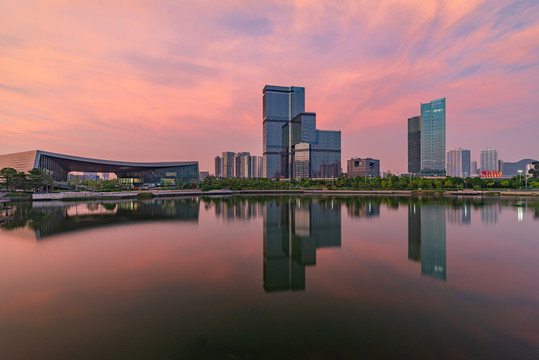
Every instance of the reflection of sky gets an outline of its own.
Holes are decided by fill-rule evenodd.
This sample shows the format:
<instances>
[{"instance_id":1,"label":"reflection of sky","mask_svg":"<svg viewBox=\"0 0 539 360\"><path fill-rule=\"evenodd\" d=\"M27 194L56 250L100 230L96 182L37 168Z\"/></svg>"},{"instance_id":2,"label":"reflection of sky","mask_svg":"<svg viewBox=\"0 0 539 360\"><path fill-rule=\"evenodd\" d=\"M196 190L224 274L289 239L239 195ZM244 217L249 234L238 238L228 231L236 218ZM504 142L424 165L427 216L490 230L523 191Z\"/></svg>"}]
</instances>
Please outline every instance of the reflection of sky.
<instances>
[{"instance_id":1,"label":"reflection of sky","mask_svg":"<svg viewBox=\"0 0 539 360\"><path fill-rule=\"evenodd\" d=\"M446 259L448 266L448 282L433 281L419 274L419 264L408 260L408 207L405 203L396 210L383 204L375 221L357 221L340 208L341 247L332 250L321 248L316 251L316 266L306 267L307 290L266 295L263 288L263 216L251 217L251 221L216 221L215 208L200 206L199 222L149 222L60 234L38 243L24 241L6 232L0 232L0 348L5 358L35 358L41 354L55 354L66 358L93 358L97 349L107 358L128 358L130 350L142 357L179 357L184 354L203 352L209 358L224 351L256 357L252 349L258 347L271 358L302 354L316 354L321 357L356 355L396 357L404 351L423 357L477 357L502 358L509 348L515 357L525 358L539 348L535 320L539 314L539 290L535 285L539 245L533 235L537 230L537 222L527 215L519 223L516 210L500 212L497 227L488 227L479 220L463 227L446 222ZM306 237L311 231L303 208L296 223ZM473 219L480 219L480 208L471 208Z\"/></svg>"}]
</instances>

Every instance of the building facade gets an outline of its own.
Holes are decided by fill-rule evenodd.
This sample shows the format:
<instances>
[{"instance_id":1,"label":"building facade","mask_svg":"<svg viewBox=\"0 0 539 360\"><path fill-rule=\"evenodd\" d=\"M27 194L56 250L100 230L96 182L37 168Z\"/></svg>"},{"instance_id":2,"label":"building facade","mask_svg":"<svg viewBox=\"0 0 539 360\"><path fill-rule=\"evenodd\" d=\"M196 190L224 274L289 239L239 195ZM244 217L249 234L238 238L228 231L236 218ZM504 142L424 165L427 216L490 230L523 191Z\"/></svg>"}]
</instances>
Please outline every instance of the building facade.
<instances>
[{"instance_id":1,"label":"building facade","mask_svg":"<svg viewBox=\"0 0 539 360\"><path fill-rule=\"evenodd\" d=\"M226 178L236 177L235 176L235 155L237 155L233 152L223 152L221 157L222 161L222 173L221 177Z\"/></svg>"},{"instance_id":2,"label":"building facade","mask_svg":"<svg viewBox=\"0 0 539 360\"><path fill-rule=\"evenodd\" d=\"M251 170L251 157L249 152L242 152L236 154L235 166L236 166L235 172L237 178L250 178Z\"/></svg>"},{"instance_id":3,"label":"building facade","mask_svg":"<svg viewBox=\"0 0 539 360\"><path fill-rule=\"evenodd\" d=\"M261 156L251 156L251 172L250 177L253 178L261 178L263 173L263 157Z\"/></svg>"},{"instance_id":4,"label":"building facade","mask_svg":"<svg viewBox=\"0 0 539 360\"><path fill-rule=\"evenodd\" d=\"M272 178L276 178L281 177L281 157L289 155L282 153L287 144L283 144L283 125L288 124L293 117L300 113L305 111L305 89L302 87L287 87L266 85L263 90L263 172L263 177Z\"/></svg>"},{"instance_id":5,"label":"building facade","mask_svg":"<svg viewBox=\"0 0 539 360\"><path fill-rule=\"evenodd\" d=\"M223 170L222 163L222 159L220 156L216 156L215 159L215 177L220 178L218 177L222 177L222 172L223 174L222 168Z\"/></svg>"},{"instance_id":6,"label":"building facade","mask_svg":"<svg viewBox=\"0 0 539 360\"><path fill-rule=\"evenodd\" d=\"M408 119L408 173L417 175L420 174L421 166L421 116L416 116Z\"/></svg>"},{"instance_id":7,"label":"building facade","mask_svg":"<svg viewBox=\"0 0 539 360\"><path fill-rule=\"evenodd\" d=\"M477 161L472 161L471 164L471 175L477 175L479 173L479 169L478 166Z\"/></svg>"},{"instance_id":8,"label":"building facade","mask_svg":"<svg viewBox=\"0 0 539 360\"><path fill-rule=\"evenodd\" d=\"M494 149L488 149L484 150L481 150L480 155L480 167L481 171L500 171L499 167L498 158L498 150Z\"/></svg>"},{"instance_id":9,"label":"building facade","mask_svg":"<svg viewBox=\"0 0 539 360\"><path fill-rule=\"evenodd\" d=\"M67 182L67 175L71 172L103 172L116 174L119 182L123 184L137 186L147 183L174 185L198 181L198 162L153 162L147 163L104 160L47 152L38 150L19 153L0 155L0 168L11 167L18 171L26 172L36 168L51 175L56 182Z\"/></svg>"},{"instance_id":10,"label":"building facade","mask_svg":"<svg viewBox=\"0 0 539 360\"><path fill-rule=\"evenodd\" d=\"M445 148L446 138L446 101L444 97L430 102L421 104L421 132L420 136L421 146L421 176L445 176L445 158L446 152Z\"/></svg>"},{"instance_id":11,"label":"building facade","mask_svg":"<svg viewBox=\"0 0 539 360\"><path fill-rule=\"evenodd\" d=\"M447 168L446 172L447 176L458 177L467 177L471 176L470 150L465 150L458 148L460 149L450 150L447 154L446 164Z\"/></svg>"},{"instance_id":12,"label":"building facade","mask_svg":"<svg viewBox=\"0 0 539 360\"><path fill-rule=\"evenodd\" d=\"M347 175L350 177L362 176L363 177L376 177L380 176L380 160L369 158L353 158L347 161Z\"/></svg>"},{"instance_id":13,"label":"building facade","mask_svg":"<svg viewBox=\"0 0 539 360\"><path fill-rule=\"evenodd\" d=\"M272 178L276 177L293 178L337 178L341 171L341 131L324 131L316 129L316 114L311 112L305 112L305 89L301 87L283 87L267 85L264 89L263 105L264 129L264 145L263 176Z\"/></svg>"}]
</instances>

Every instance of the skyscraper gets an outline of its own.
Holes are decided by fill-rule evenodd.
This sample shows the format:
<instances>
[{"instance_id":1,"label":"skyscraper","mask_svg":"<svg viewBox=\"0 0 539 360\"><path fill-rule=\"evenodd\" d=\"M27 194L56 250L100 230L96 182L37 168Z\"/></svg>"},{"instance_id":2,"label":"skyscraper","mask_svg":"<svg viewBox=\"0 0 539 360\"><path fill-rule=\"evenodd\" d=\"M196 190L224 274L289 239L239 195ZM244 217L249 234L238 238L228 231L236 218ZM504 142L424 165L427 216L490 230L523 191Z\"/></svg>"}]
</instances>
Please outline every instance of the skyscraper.
<instances>
[{"instance_id":1,"label":"skyscraper","mask_svg":"<svg viewBox=\"0 0 539 360\"><path fill-rule=\"evenodd\" d=\"M250 177L253 178L258 178L262 177L262 172L263 172L262 168L263 162L263 157L259 156L251 156L251 173Z\"/></svg>"},{"instance_id":2,"label":"skyscraper","mask_svg":"<svg viewBox=\"0 0 539 360\"><path fill-rule=\"evenodd\" d=\"M289 156L290 165L288 168L288 176L294 178L334 178L338 177L341 171L341 131L325 131L316 129L316 113L299 113L289 124L283 126L283 139L286 139L289 133L289 145L285 151ZM288 131L288 127L292 128L290 132Z\"/></svg>"},{"instance_id":3,"label":"skyscraper","mask_svg":"<svg viewBox=\"0 0 539 360\"><path fill-rule=\"evenodd\" d=\"M263 122L264 128L263 151L264 157L263 176L268 178L281 177L291 178L312 177L318 178L337 177L341 171L340 157L341 153L341 131L324 131L316 129L316 114L305 112L305 89L301 87L285 87L265 85L263 92ZM295 169L300 169L298 173Z\"/></svg>"},{"instance_id":4,"label":"skyscraper","mask_svg":"<svg viewBox=\"0 0 539 360\"><path fill-rule=\"evenodd\" d=\"M220 156L216 156L215 159L215 177L222 177L222 159Z\"/></svg>"},{"instance_id":5,"label":"skyscraper","mask_svg":"<svg viewBox=\"0 0 539 360\"><path fill-rule=\"evenodd\" d=\"M281 176L281 157L289 157L285 150L290 144L283 144L283 126L289 123L293 117L300 113L305 111L305 89L302 87L287 87L266 85L263 90L263 155L264 159L263 172L263 177L273 178ZM291 135L288 133L288 141ZM287 159L286 164L291 163ZM290 126L287 131L290 132Z\"/></svg>"},{"instance_id":6,"label":"skyscraper","mask_svg":"<svg viewBox=\"0 0 539 360\"><path fill-rule=\"evenodd\" d=\"M470 150L465 150L458 148L460 149L450 150L447 154L447 163L446 161L447 169L447 175L454 177L467 177L471 176L470 161Z\"/></svg>"},{"instance_id":7,"label":"skyscraper","mask_svg":"<svg viewBox=\"0 0 539 360\"><path fill-rule=\"evenodd\" d=\"M421 105L421 133L420 137L421 145L421 170L420 172L422 176L445 176L445 141L446 101L444 97Z\"/></svg>"},{"instance_id":8,"label":"skyscraper","mask_svg":"<svg viewBox=\"0 0 539 360\"><path fill-rule=\"evenodd\" d=\"M223 152L222 155L222 177L227 178L234 177L235 175L235 153L233 152Z\"/></svg>"},{"instance_id":9,"label":"skyscraper","mask_svg":"<svg viewBox=\"0 0 539 360\"><path fill-rule=\"evenodd\" d=\"M498 166L498 150L494 149L488 149L484 150L481 150L480 155L480 167L481 171L496 171L500 170Z\"/></svg>"},{"instance_id":10,"label":"skyscraper","mask_svg":"<svg viewBox=\"0 0 539 360\"><path fill-rule=\"evenodd\" d=\"M250 153L246 152L240 152L242 153L237 153L235 157L235 177L238 178L250 178L251 176L251 158Z\"/></svg>"},{"instance_id":11,"label":"skyscraper","mask_svg":"<svg viewBox=\"0 0 539 360\"><path fill-rule=\"evenodd\" d=\"M408 119L408 172L411 174L419 174L421 169L421 116L416 116Z\"/></svg>"}]
</instances>

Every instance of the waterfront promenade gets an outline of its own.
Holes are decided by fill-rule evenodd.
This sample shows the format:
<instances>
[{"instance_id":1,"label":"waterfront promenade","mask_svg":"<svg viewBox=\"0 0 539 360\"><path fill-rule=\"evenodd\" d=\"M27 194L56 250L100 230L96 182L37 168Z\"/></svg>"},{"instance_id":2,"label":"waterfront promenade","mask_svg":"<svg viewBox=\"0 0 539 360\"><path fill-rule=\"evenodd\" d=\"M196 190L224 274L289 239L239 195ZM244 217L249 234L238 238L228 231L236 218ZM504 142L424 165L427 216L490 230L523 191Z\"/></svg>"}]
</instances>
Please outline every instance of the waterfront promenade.
<instances>
[{"instance_id":1,"label":"waterfront promenade","mask_svg":"<svg viewBox=\"0 0 539 360\"><path fill-rule=\"evenodd\" d=\"M539 196L539 190L488 191L447 191L443 192L427 191L395 190L323 190L319 189L277 190L225 190L202 191L198 190L159 190L104 192L96 192L86 191L80 192L70 191L33 194L31 199L36 201L45 200L58 200L103 199L112 199L135 198L141 194L150 194L154 197L216 196L231 195L323 195L355 195L362 196L366 195L389 196L435 195L452 196Z\"/></svg>"}]
</instances>

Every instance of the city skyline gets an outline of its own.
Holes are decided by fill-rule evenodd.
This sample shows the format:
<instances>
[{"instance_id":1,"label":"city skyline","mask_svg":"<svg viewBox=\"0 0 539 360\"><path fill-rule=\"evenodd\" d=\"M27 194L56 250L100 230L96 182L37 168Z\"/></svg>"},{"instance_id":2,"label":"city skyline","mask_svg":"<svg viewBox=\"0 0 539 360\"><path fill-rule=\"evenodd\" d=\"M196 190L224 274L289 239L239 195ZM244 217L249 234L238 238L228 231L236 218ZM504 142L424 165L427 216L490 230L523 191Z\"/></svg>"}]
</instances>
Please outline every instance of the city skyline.
<instances>
[{"instance_id":1,"label":"city skyline","mask_svg":"<svg viewBox=\"0 0 539 360\"><path fill-rule=\"evenodd\" d=\"M4 31L0 36L2 79L0 83L1 137L0 154L39 149L82 156L133 161L191 159L200 161L200 170L212 170L215 155L233 145L255 154L262 153L260 89L266 84L298 84L308 89L306 108L319 114L317 122L322 129L342 129L342 160L362 155L381 159L384 170L407 173L405 119L417 114L417 104L444 96L448 100L446 149L470 148L474 162L483 148L497 148L505 162L537 157L538 147L534 135L539 131L537 94L539 90L538 55L535 41L539 32L539 4L531 2L500 1L495 4L484 1L445 4L405 3L358 4L352 1L335 4L262 2L251 4L236 2L209 6L205 3L153 3L97 5L93 2L57 2L53 3L12 3L3 5L0 17Z\"/></svg>"}]
</instances>

